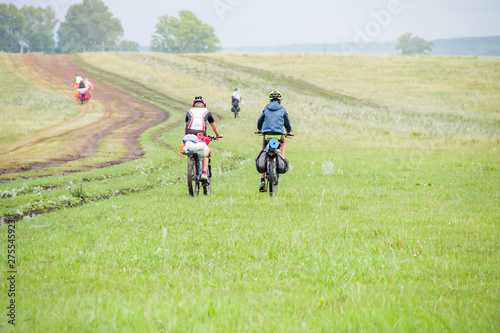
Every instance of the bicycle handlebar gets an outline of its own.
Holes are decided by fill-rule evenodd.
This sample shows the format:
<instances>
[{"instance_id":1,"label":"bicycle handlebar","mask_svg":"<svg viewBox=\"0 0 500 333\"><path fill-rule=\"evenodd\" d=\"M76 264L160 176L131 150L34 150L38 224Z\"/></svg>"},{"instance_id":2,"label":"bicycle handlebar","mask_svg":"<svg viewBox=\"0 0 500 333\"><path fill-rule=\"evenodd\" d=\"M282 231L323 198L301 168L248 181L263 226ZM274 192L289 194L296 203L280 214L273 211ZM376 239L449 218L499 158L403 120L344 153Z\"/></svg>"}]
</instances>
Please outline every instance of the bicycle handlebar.
<instances>
[{"instance_id":1,"label":"bicycle handlebar","mask_svg":"<svg viewBox=\"0 0 500 333\"><path fill-rule=\"evenodd\" d=\"M289 134L284 133L285 137L293 137L295 135L293 129L292 132ZM258 132L257 130L253 133L259 135L263 135L264 137L264 133L260 132Z\"/></svg>"},{"instance_id":2,"label":"bicycle handlebar","mask_svg":"<svg viewBox=\"0 0 500 333\"><path fill-rule=\"evenodd\" d=\"M212 140L218 140L215 136L209 135L206 136L208 137ZM219 139L223 138L223 136L224 135L220 134Z\"/></svg>"}]
</instances>

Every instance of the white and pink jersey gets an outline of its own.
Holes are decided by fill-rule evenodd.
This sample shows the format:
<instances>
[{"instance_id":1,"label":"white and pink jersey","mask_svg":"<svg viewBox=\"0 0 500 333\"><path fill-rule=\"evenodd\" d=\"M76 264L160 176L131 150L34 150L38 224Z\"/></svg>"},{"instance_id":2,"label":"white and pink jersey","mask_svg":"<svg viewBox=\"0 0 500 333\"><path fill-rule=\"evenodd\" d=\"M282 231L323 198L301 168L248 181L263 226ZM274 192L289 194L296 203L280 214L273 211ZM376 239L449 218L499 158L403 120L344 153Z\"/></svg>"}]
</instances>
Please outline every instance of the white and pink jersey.
<instances>
[{"instance_id":1,"label":"white and pink jersey","mask_svg":"<svg viewBox=\"0 0 500 333\"><path fill-rule=\"evenodd\" d=\"M186 115L185 121L186 123L185 134L192 134L203 133L206 137L206 124L207 120L210 124L215 121L210 111L206 108L191 108Z\"/></svg>"}]
</instances>

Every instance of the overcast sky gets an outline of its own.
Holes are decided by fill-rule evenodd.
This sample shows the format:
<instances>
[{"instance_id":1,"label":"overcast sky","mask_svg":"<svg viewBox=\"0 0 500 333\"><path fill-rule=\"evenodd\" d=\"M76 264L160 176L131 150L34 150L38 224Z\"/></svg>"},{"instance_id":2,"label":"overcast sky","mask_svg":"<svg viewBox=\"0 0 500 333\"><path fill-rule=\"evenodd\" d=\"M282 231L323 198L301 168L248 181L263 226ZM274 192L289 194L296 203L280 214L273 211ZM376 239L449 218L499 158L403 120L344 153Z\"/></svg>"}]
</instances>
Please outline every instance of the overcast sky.
<instances>
[{"instance_id":1,"label":"overcast sky","mask_svg":"<svg viewBox=\"0 0 500 333\"><path fill-rule=\"evenodd\" d=\"M308 0L107 0L103 0L113 15L119 18L125 31L123 38L139 42L143 46L148 46L160 15L177 15L178 11L184 9L191 10L204 22L214 26L223 47L254 46L268 46L311 43L352 43L355 39L376 42L395 41L402 33L410 32L429 40L445 38L500 35L500 0ZM30 5L45 7L50 6L54 8L58 17L63 20L70 5L83 2L81 0L0 0L0 3L13 3L17 6Z\"/></svg>"}]
</instances>

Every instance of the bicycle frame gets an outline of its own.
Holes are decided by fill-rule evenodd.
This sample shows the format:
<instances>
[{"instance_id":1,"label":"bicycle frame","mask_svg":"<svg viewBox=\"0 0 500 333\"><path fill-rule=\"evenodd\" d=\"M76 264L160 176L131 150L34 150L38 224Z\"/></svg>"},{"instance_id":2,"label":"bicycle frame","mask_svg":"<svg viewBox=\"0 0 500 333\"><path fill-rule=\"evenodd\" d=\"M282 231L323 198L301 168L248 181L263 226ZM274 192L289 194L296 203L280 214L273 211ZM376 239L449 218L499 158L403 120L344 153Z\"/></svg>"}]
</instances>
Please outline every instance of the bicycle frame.
<instances>
[{"instance_id":1,"label":"bicycle frame","mask_svg":"<svg viewBox=\"0 0 500 333\"><path fill-rule=\"evenodd\" d=\"M269 189L269 195L272 196L277 192L279 178L278 169L277 162L278 164L277 157L278 151L281 147L281 143L276 139L276 136L263 134L256 131L255 134L260 134L267 138L269 137L269 141L265 149L267 156L268 163L267 168L265 174L265 179L266 183L264 192L267 192ZM286 137L293 136L294 134L286 135Z\"/></svg>"},{"instance_id":2,"label":"bicycle frame","mask_svg":"<svg viewBox=\"0 0 500 333\"><path fill-rule=\"evenodd\" d=\"M265 174L266 184L266 191L269 190L269 195L272 196L277 192L279 179L279 175L277 171L277 152L271 152L267 151L266 153L268 158L268 164L267 169Z\"/></svg>"},{"instance_id":3,"label":"bicycle frame","mask_svg":"<svg viewBox=\"0 0 500 333\"><path fill-rule=\"evenodd\" d=\"M209 161L207 174L208 182L201 182L203 158L199 157L196 153L188 153L188 184L189 194L192 196L198 196L200 188L200 183L203 188L203 193L208 196L211 192L211 179L212 173L211 162L211 158L209 158Z\"/></svg>"},{"instance_id":4,"label":"bicycle frame","mask_svg":"<svg viewBox=\"0 0 500 333\"><path fill-rule=\"evenodd\" d=\"M277 170L277 152L281 147L281 143L277 139L272 136L269 136L269 141L265 149L267 157L267 168L265 174L265 179L266 183L265 188L265 192L269 190L269 195L272 196L277 192L278 186L279 176ZM265 138L268 139L268 136L264 135Z\"/></svg>"},{"instance_id":5,"label":"bicycle frame","mask_svg":"<svg viewBox=\"0 0 500 333\"><path fill-rule=\"evenodd\" d=\"M188 170L187 177L189 194L192 196L199 196L200 184L201 184L203 188L203 192L206 196L211 194L211 180L212 174L211 159L209 156L208 159L207 182L203 182L201 181L203 166L203 157L200 157L196 152L190 152L186 154L188 157ZM216 140L215 137L209 136L212 140Z\"/></svg>"}]
</instances>

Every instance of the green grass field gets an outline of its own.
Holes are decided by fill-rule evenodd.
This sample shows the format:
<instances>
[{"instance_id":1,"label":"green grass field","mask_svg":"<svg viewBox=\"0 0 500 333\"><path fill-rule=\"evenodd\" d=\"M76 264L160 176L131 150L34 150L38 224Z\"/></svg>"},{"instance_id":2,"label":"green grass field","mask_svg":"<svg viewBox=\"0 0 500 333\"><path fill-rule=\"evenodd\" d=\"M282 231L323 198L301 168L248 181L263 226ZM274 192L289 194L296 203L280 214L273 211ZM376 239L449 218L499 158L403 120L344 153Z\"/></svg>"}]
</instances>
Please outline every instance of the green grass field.
<instances>
[{"instance_id":1,"label":"green grass field","mask_svg":"<svg viewBox=\"0 0 500 333\"><path fill-rule=\"evenodd\" d=\"M189 197L185 179L186 159L177 151L183 135L182 113L165 106L172 116L166 122L145 132L139 140L146 153L145 158L107 168L63 176L0 183L0 215L26 214L32 209L64 208L16 222L17 290L17 330L29 332L186 332L263 332L373 331L390 332L498 332L500 328L500 262L499 257L500 197L500 79L498 58L286 56L229 55L183 56L148 53L83 53L78 58L106 73L115 73L188 104L199 93L206 98L212 111L223 117L217 124L225 139L212 143L214 172L211 197ZM296 136L287 142L287 156L293 168L281 178L277 196L258 193L259 177L254 165L262 139L252 133L271 89L282 90ZM229 95L236 86L241 89L245 102L239 119L232 118ZM3 271L7 272L7 227L3 225L1 258ZM7 307L8 280L1 280L2 305ZM5 316L0 323L0 332L13 330Z\"/></svg>"}]
</instances>

